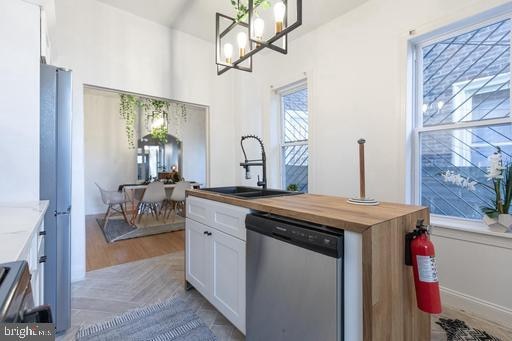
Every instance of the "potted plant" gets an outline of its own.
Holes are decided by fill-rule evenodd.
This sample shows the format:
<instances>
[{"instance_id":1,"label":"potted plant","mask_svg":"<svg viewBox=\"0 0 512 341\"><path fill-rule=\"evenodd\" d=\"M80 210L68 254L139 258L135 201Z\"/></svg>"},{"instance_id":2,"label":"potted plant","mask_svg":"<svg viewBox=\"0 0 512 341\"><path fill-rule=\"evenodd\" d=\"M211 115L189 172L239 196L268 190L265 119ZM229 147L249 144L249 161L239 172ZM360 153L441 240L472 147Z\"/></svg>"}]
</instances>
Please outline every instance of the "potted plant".
<instances>
[{"instance_id":1,"label":"potted plant","mask_svg":"<svg viewBox=\"0 0 512 341\"><path fill-rule=\"evenodd\" d=\"M510 213L510 208L512 197L512 162L508 162L504 164L500 147L498 151L489 157L489 165L487 177L493 184L492 188L493 188L495 195L492 206L483 207L482 210L486 217L497 221L501 225L507 228L507 231L512 232L512 217Z\"/></svg>"},{"instance_id":2,"label":"potted plant","mask_svg":"<svg viewBox=\"0 0 512 341\"><path fill-rule=\"evenodd\" d=\"M288 191L297 192L299 191L299 188L297 184L292 183L287 186L287 189Z\"/></svg>"},{"instance_id":3,"label":"potted plant","mask_svg":"<svg viewBox=\"0 0 512 341\"><path fill-rule=\"evenodd\" d=\"M445 182L453 184L471 191L475 191L477 185L485 186L491 189L494 194L494 196L489 205L481 207L481 210L484 215L483 220L488 226L492 226L498 224L504 227L508 232L512 232L512 216L510 213L510 209L512 198L512 162L503 163L503 157L499 146L496 152L488 157L489 164L487 172L487 179L492 182L492 186L480 182L474 181L461 175L449 170L441 174Z\"/></svg>"}]
</instances>

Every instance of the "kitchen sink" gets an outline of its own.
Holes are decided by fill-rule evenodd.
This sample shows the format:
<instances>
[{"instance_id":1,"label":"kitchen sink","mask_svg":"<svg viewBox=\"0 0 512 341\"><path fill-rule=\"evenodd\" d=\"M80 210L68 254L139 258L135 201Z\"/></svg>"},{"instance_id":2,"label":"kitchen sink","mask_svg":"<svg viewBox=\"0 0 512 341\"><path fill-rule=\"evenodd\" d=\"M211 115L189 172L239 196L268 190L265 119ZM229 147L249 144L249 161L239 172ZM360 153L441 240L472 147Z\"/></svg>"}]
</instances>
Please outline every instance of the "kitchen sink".
<instances>
[{"instance_id":1,"label":"kitchen sink","mask_svg":"<svg viewBox=\"0 0 512 341\"><path fill-rule=\"evenodd\" d=\"M250 199L270 197L288 196L291 195L304 194L301 192L296 192L288 191L273 189L263 189L255 187L235 186L231 186L229 187L224 187L204 188L200 190L226 195L233 196L246 199Z\"/></svg>"}]
</instances>

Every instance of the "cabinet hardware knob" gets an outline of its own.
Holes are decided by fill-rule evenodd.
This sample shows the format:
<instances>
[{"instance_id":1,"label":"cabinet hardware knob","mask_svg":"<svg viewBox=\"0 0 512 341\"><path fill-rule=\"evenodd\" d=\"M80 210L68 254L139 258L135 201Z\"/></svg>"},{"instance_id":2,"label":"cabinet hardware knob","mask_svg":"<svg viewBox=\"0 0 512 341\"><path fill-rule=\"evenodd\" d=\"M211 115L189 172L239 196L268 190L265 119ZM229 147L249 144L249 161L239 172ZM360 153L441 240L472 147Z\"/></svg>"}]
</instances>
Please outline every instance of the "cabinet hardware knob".
<instances>
[{"instance_id":1,"label":"cabinet hardware knob","mask_svg":"<svg viewBox=\"0 0 512 341\"><path fill-rule=\"evenodd\" d=\"M208 235L208 231L204 231L203 233L204 235Z\"/></svg>"},{"instance_id":2,"label":"cabinet hardware knob","mask_svg":"<svg viewBox=\"0 0 512 341\"><path fill-rule=\"evenodd\" d=\"M39 234L41 236L45 236L46 235L46 231L40 231Z\"/></svg>"},{"instance_id":3,"label":"cabinet hardware knob","mask_svg":"<svg viewBox=\"0 0 512 341\"><path fill-rule=\"evenodd\" d=\"M39 259L39 263L45 263L47 259L47 256L41 256Z\"/></svg>"}]
</instances>

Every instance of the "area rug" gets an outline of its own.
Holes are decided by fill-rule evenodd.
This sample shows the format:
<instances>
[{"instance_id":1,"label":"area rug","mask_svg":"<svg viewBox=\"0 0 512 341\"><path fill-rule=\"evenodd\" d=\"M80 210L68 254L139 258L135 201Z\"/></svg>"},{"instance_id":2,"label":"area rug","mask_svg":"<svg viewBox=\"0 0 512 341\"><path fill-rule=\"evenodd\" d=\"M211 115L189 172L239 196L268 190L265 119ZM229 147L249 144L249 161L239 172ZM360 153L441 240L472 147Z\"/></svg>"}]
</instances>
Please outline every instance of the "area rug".
<instances>
[{"instance_id":1,"label":"area rug","mask_svg":"<svg viewBox=\"0 0 512 341\"><path fill-rule=\"evenodd\" d=\"M447 341L488 341L499 341L501 340L493 336L482 330L472 328L463 321L456 319L449 319L441 318L435 323L441 326L447 335Z\"/></svg>"},{"instance_id":2,"label":"area rug","mask_svg":"<svg viewBox=\"0 0 512 341\"><path fill-rule=\"evenodd\" d=\"M174 221L158 225L132 226L122 219L110 219L107 226L103 227L104 223L104 219L100 218L96 219L96 220L103 232L108 243L129 239L175 231L183 230L185 226L185 219L177 214Z\"/></svg>"},{"instance_id":3,"label":"area rug","mask_svg":"<svg viewBox=\"0 0 512 341\"><path fill-rule=\"evenodd\" d=\"M203 321L191 310L187 306L187 304L178 298L172 298L162 302L133 310L122 314L109 320L88 326L82 326L78 331L76 335L76 341L135 340L171 341L205 341L216 340L216 337Z\"/></svg>"}]
</instances>

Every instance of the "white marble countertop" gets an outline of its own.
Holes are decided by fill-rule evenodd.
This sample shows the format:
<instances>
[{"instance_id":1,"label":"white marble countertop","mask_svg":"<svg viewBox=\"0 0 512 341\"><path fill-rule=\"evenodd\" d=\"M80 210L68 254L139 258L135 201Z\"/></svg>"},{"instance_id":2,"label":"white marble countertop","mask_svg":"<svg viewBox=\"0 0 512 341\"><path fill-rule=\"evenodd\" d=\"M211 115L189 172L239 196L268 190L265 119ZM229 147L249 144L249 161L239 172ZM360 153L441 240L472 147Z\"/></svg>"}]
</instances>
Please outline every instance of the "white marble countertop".
<instances>
[{"instance_id":1,"label":"white marble countertop","mask_svg":"<svg viewBox=\"0 0 512 341\"><path fill-rule=\"evenodd\" d=\"M22 257L23 253L36 229L40 226L49 204L49 201L40 201L36 202L16 203L0 203L0 263L10 262L18 260Z\"/></svg>"}]
</instances>

